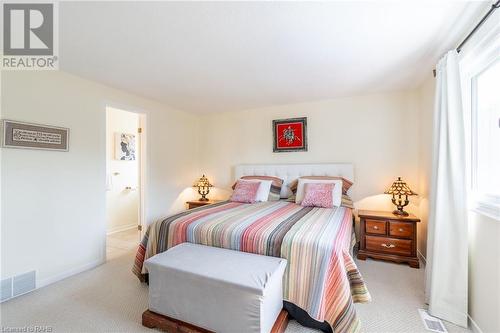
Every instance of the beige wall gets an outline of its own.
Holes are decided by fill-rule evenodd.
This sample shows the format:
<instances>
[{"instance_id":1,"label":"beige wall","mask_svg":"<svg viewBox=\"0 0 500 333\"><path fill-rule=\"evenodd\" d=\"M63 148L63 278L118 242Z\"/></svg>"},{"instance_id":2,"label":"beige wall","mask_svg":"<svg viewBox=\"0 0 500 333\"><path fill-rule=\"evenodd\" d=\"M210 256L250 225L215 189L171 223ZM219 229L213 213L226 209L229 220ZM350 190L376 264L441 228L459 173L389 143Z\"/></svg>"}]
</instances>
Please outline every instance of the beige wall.
<instances>
[{"instance_id":1,"label":"beige wall","mask_svg":"<svg viewBox=\"0 0 500 333\"><path fill-rule=\"evenodd\" d=\"M418 191L420 202L418 212L421 221L418 225L418 250L425 259L427 250L427 230L429 207L429 195L431 179L432 157L432 147L433 117L434 109L435 79L430 73L427 79L417 91L418 96L419 110L418 134L419 138L419 178Z\"/></svg>"},{"instance_id":2,"label":"beige wall","mask_svg":"<svg viewBox=\"0 0 500 333\"><path fill-rule=\"evenodd\" d=\"M246 163L314 163L347 162L353 163L355 168L355 184L352 188L351 194L354 200L361 202L363 207L368 207L375 201L377 206L383 205L387 210L393 207L387 196L379 197L397 176L402 176L412 187L417 188L418 182L418 112L415 93L409 92L398 93L372 95L264 108L231 113L221 113L205 115L201 119L204 128L201 142L200 159L201 168L214 183L217 188L212 197L226 197L234 179L234 166ZM308 123L308 152L272 153L272 119L306 116Z\"/></svg>"},{"instance_id":3,"label":"beige wall","mask_svg":"<svg viewBox=\"0 0 500 333\"><path fill-rule=\"evenodd\" d=\"M1 270L2 278L37 269L37 285L41 286L65 277L103 262L105 251L106 218L105 211L106 146L105 129L105 109L106 105L143 112L147 115L148 166L147 173L148 184L146 214L148 223L173 211L182 209L183 205L179 196L197 175L198 117L117 90L58 71L14 71L1 73L1 116L8 119L66 127L70 128L69 152L60 152L20 149L2 149L1 171Z\"/></svg>"},{"instance_id":4,"label":"beige wall","mask_svg":"<svg viewBox=\"0 0 500 333\"><path fill-rule=\"evenodd\" d=\"M139 220L139 169L140 143L137 131L139 124L139 115L135 113L112 108L106 108L106 175L107 179L106 198L106 210L107 232L111 233L137 227ZM117 146L116 137L121 133L126 133L135 135L136 141L136 159L124 161L117 159L115 151ZM132 189L125 189L128 187Z\"/></svg>"}]
</instances>

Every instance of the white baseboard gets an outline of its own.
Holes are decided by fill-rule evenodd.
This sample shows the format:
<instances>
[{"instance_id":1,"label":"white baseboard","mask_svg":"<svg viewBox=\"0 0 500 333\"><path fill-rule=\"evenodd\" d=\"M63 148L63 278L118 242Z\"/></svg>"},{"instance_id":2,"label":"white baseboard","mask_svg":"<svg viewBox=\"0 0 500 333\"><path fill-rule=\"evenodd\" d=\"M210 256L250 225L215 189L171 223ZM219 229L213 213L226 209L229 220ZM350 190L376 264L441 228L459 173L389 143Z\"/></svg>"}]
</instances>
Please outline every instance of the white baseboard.
<instances>
[{"instance_id":1,"label":"white baseboard","mask_svg":"<svg viewBox=\"0 0 500 333\"><path fill-rule=\"evenodd\" d=\"M107 234L108 235L114 234L120 232L130 230L135 228L136 230L138 225L135 223L131 224L130 224L113 228L108 231Z\"/></svg>"},{"instance_id":2,"label":"white baseboard","mask_svg":"<svg viewBox=\"0 0 500 333\"><path fill-rule=\"evenodd\" d=\"M426 258L418 249L417 251L417 255L419 259L423 262L424 266L426 266Z\"/></svg>"},{"instance_id":3,"label":"white baseboard","mask_svg":"<svg viewBox=\"0 0 500 333\"><path fill-rule=\"evenodd\" d=\"M104 257L99 259L94 261L72 269L66 271L48 278L42 279L37 281L35 290L49 285L69 277L83 272L94 268L106 262Z\"/></svg>"},{"instance_id":4,"label":"white baseboard","mask_svg":"<svg viewBox=\"0 0 500 333\"><path fill-rule=\"evenodd\" d=\"M477 324L472 318L469 314L468 317L470 323L470 326L473 332L476 333L483 333L483 332Z\"/></svg>"}]
</instances>

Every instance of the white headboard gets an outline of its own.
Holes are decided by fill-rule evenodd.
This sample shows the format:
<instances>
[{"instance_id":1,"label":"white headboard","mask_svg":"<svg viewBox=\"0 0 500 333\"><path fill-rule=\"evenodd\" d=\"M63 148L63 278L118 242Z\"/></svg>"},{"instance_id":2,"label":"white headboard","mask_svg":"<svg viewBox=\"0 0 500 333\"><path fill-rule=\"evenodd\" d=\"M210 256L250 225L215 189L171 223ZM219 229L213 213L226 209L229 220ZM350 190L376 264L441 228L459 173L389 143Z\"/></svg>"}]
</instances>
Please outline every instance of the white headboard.
<instances>
[{"instance_id":1,"label":"white headboard","mask_svg":"<svg viewBox=\"0 0 500 333\"><path fill-rule=\"evenodd\" d=\"M284 180L284 185L281 190L281 197L286 198L292 194L288 186L292 181L302 176L337 176L342 177L354 182L354 169L352 164L348 163L336 163L334 164L271 164L267 165L263 164L247 165L239 165L235 167L235 178L238 179L243 176L259 175L268 176L273 176L278 177Z\"/></svg>"}]
</instances>

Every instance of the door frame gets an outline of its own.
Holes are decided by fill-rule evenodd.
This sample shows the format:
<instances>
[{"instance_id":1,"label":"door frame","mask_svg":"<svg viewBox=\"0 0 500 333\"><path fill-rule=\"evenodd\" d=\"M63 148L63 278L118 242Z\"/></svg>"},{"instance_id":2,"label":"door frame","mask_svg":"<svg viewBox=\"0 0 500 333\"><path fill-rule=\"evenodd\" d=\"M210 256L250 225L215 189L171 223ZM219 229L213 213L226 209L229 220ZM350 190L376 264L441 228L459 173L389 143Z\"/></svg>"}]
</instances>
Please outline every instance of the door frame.
<instances>
[{"instance_id":1,"label":"door frame","mask_svg":"<svg viewBox=\"0 0 500 333\"><path fill-rule=\"evenodd\" d=\"M139 198L138 221L139 237L138 242L140 242L145 234L147 223L146 221L147 217L146 213L147 201L146 188L147 190L147 170L148 160L147 145L148 121L147 112L137 107L109 101L104 102L104 110L105 118L106 119L107 108L112 108L138 115L138 128L141 128L141 132L137 133L138 143L140 147L138 156L139 160L138 169L138 184ZM105 132L107 136L107 121L105 120ZM106 253L106 245L103 252ZM106 141L105 139L104 145L106 145Z\"/></svg>"},{"instance_id":2,"label":"door frame","mask_svg":"<svg viewBox=\"0 0 500 333\"><path fill-rule=\"evenodd\" d=\"M139 186L139 212L138 225L140 237L139 242L141 241L145 233L147 224L146 221L146 192L147 178L146 176L147 168L147 116L145 113L137 113L139 117L139 127L141 131L138 136L140 143L140 153L138 182Z\"/></svg>"}]
</instances>

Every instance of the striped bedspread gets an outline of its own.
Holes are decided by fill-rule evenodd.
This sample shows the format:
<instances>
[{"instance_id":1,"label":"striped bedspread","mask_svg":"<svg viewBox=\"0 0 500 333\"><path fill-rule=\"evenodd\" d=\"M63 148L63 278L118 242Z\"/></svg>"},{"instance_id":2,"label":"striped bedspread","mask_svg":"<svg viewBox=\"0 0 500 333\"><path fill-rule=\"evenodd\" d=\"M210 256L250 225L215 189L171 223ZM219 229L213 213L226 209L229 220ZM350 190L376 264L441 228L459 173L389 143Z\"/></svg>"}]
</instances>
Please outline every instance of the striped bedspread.
<instances>
[{"instance_id":1,"label":"striped bedspread","mask_svg":"<svg viewBox=\"0 0 500 333\"><path fill-rule=\"evenodd\" d=\"M321 322L326 321L330 324L335 332L359 332L360 328L354 305L355 302L367 302L371 297L349 252L352 232L352 210L344 207L331 209L307 207L284 201L274 201L251 204L246 204L231 202L223 202L186 211L169 217L150 225L137 251L133 272L142 280L147 272L143 264L144 260L183 242L188 242L266 255L286 258L288 263L283 282L284 299L303 309L313 318Z\"/></svg>"}]
</instances>

